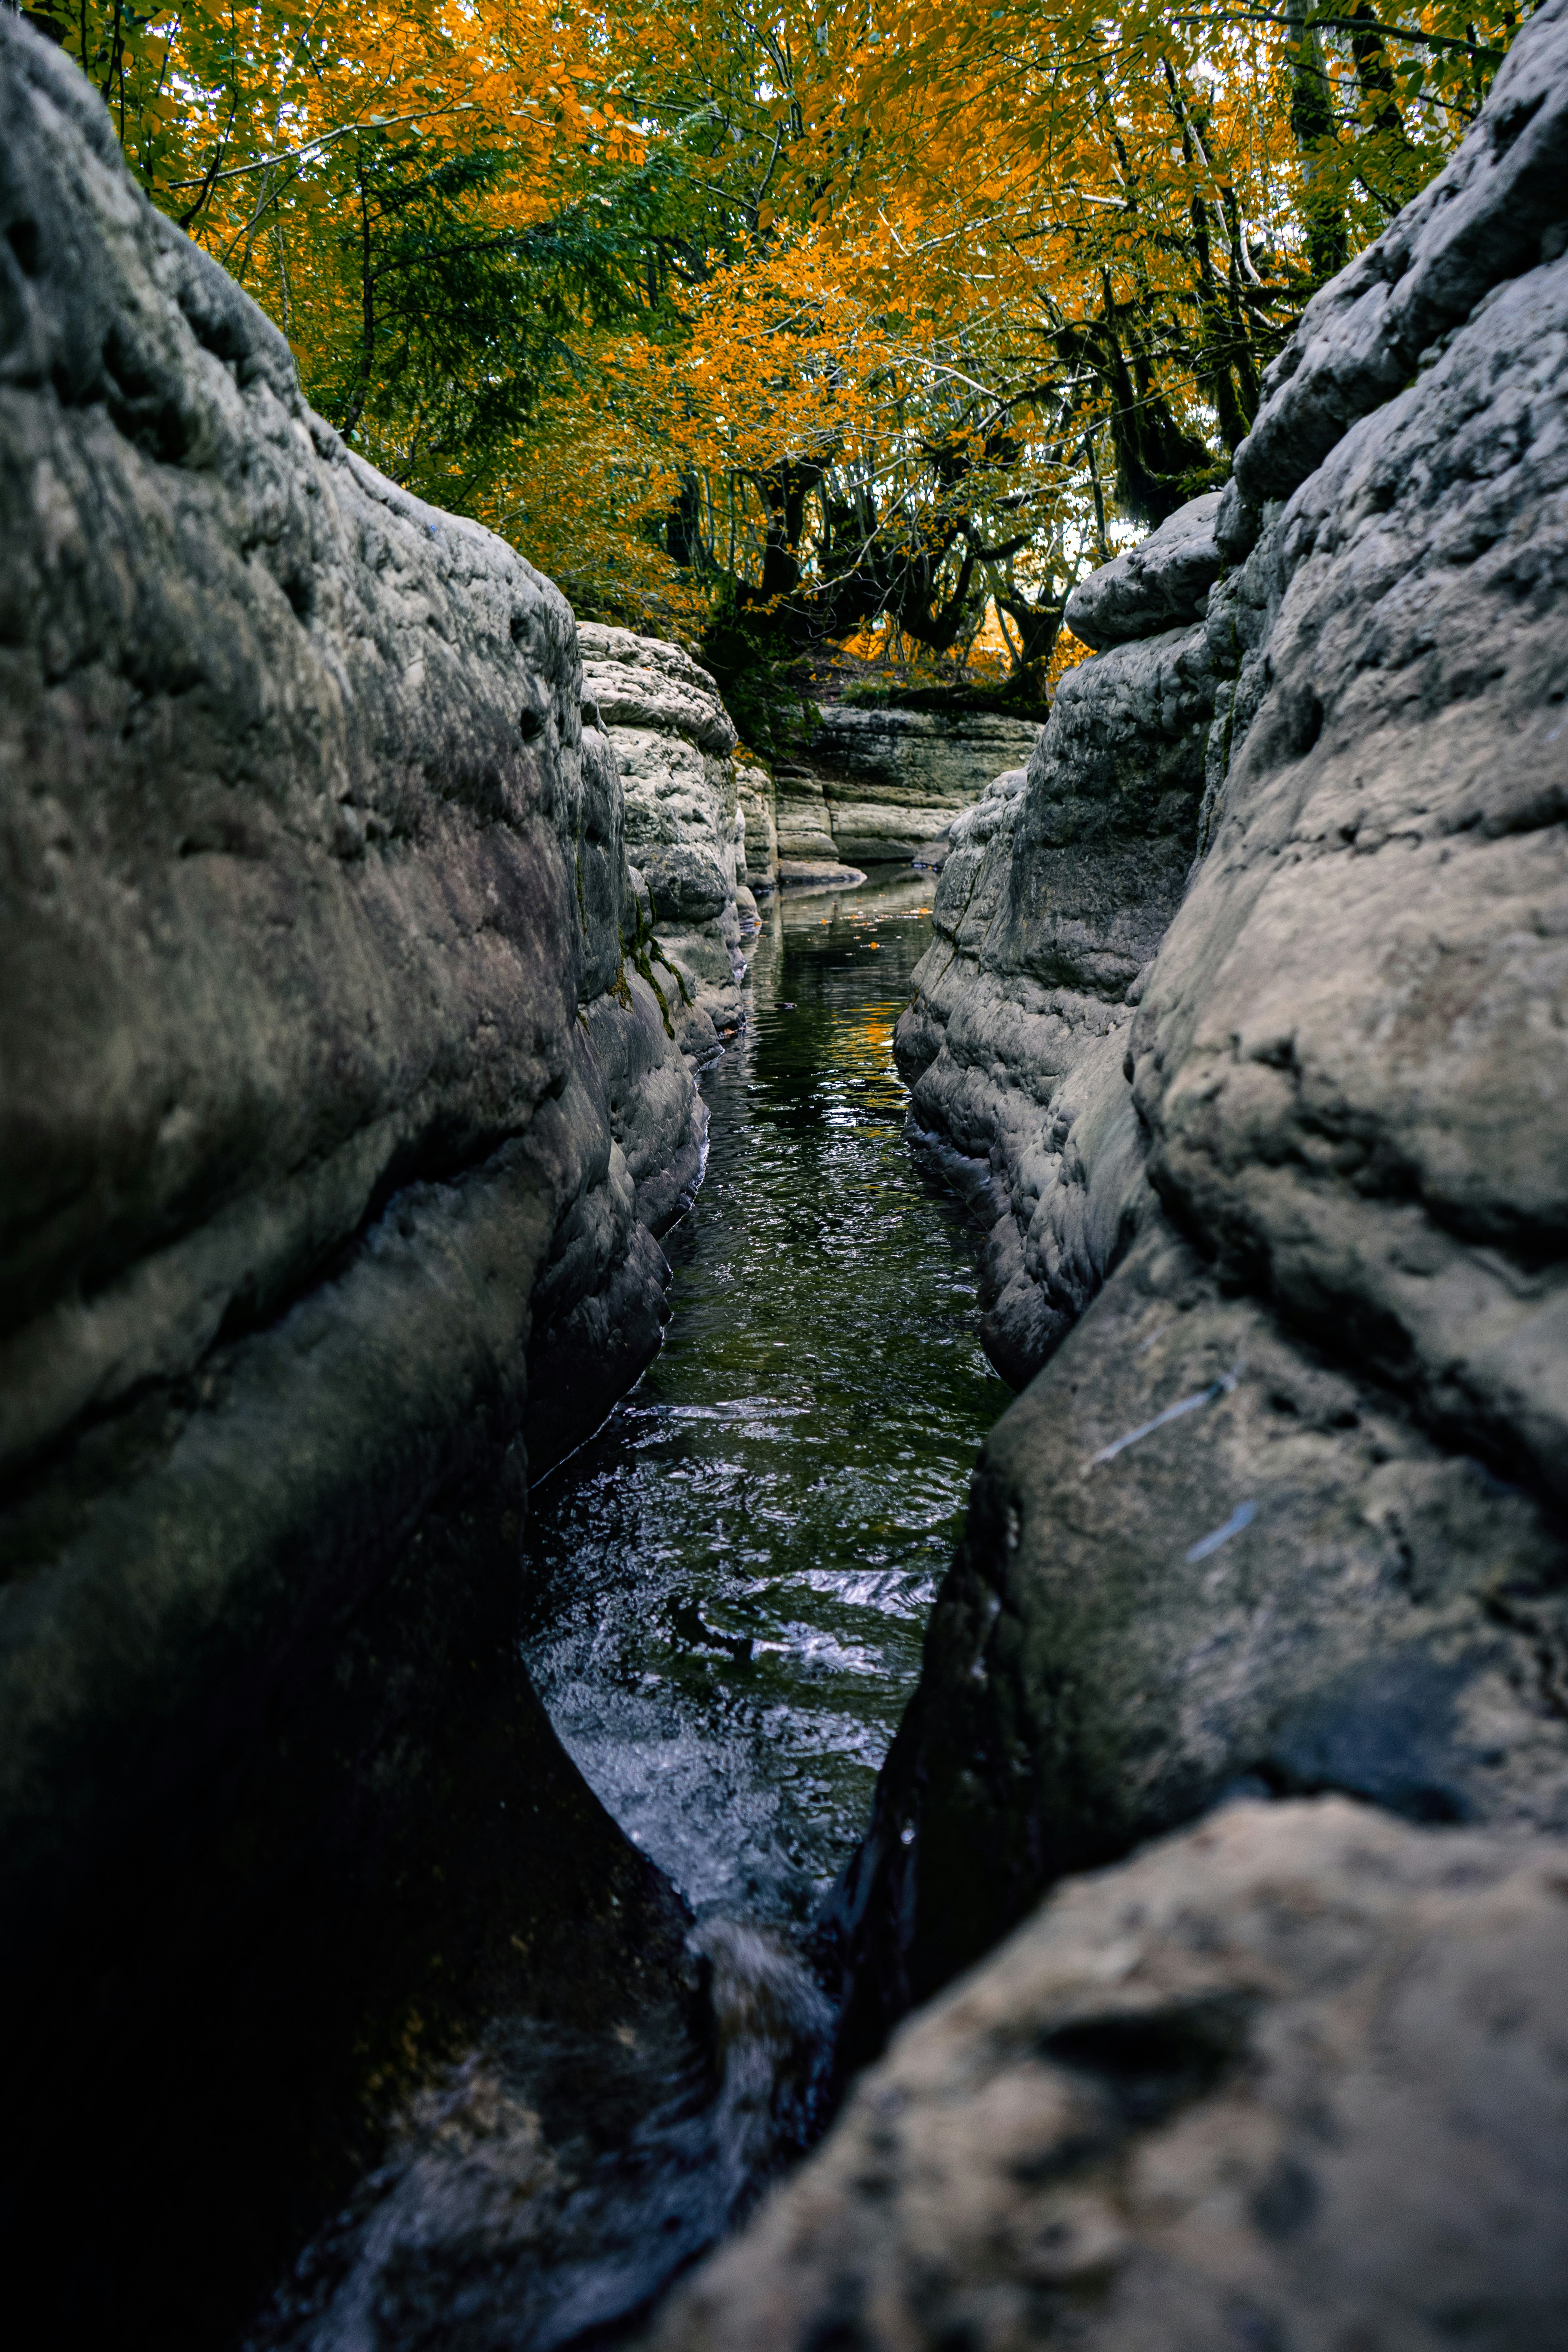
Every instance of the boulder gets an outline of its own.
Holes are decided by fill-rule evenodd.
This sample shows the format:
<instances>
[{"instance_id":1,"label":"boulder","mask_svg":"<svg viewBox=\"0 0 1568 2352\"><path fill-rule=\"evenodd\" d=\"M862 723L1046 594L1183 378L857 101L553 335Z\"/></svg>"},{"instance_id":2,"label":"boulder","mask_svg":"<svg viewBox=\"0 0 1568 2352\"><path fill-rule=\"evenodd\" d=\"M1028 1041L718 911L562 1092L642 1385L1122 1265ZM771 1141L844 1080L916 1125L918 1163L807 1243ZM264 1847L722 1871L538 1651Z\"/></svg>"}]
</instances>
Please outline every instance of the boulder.
<instances>
[{"instance_id":1,"label":"boulder","mask_svg":"<svg viewBox=\"0 0 1568 2352\"><path fill-rule=\"evenodd\" d=\"M872 2050L891 2021L976 1959L1052 1884L1181 1825L1238 1788L1284 1795L1337 1789L1415 1821L1526 1825L1568 1834L1568 1564L1553 1514L1472 1456L1448 1452L1352 1364L1322 1360L1256 1298L1237 1295L1156 1211L1049 1362L991 1432L973 1482L964 1535L931 1619L921 1680L879 1780L871 1831L837 1894L836 1917L847 1958L846 2054Z\"/></svg>"},{"instance_id":2,"label":"boulder","mask_svg":"<svg viewBox=\"0 0 1568 2352\"><path fill-rule=\"evenodd\" d=\"M1226 567L1226 557L1215 534L1223 493L1215 491L1189 501L1142 543L1090 574L1072 590L1065 606L1064 620L1075 636L1097 650L1196 621L1203 614L1209 590Z\"/></svg>"},{"instance_id":3,"label":"boulder","mask_svg":"<svg viewBox=\"0 0 1568 2352\"><path fill-rule=\"evenodd\" d=\"M1102 2352L1210 2352L1220 2344L1423 2352L1462 2339L1488 2352L1521 2352L1559 2340L1568 2285L1562 2189L1568 2159L1568 1900L1563 1843L1417 1830L1331 1797L1270 1806L1242 1802L1120 1866L1066 1885L986 1965L910 2022L858 2084L830 2138L740 2238L680 2289L648 2340L651 2352L816 2352L832 2344L874 2352L1020 2352L1059 2344Z\"/></svg>"},{"instance_id":4,"label":"boulder","mask_svg":"<svg viewBox=\"0 0 1568 2352\"><path fill-rule=\"evenodd\" d=\"M679 645L636 635L623 628L584 624L581 640L584 669L584 695L596 705L603 724L610 730L626 730L683 739L700 751L724 760L734 751L738 736L710 675Z\"/></svg>"},{"instance_id":5,"label":"boulder","mask_svg":"<svg viewBox=\"0 0 1568 2352\"><path fill-rule=\"evenodd\" d=\"M576 630L560 593L500 539L413 499L355 457L303 402L285 341L218 267L152 209L128 173L100 99L62 54L0 15L0 1982L21 2032L2 2195L13 2310L43 2299L33 2340L97 2339L155 2305L172 2337L216 2341L241 2288L351 2178L376 2102L499 2000L591 2031L686 2031L691 2007L679 1905L583 1787L520 1674L513 1640L517 1532L529 1475L581 1436L658 1347L667 1269L653 1235L700 1168L701 1108L646 986L623 973L619 938L629 890L611 746L584 718Z\"/></svg>"}]
</instances>

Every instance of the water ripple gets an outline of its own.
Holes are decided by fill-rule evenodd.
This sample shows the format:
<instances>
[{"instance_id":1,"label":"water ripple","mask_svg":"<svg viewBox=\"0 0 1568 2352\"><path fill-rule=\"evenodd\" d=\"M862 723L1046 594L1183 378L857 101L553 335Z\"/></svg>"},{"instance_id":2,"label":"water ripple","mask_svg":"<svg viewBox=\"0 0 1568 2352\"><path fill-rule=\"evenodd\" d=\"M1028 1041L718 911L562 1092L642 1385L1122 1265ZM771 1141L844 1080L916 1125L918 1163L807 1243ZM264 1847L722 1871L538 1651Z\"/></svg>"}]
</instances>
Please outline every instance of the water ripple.
<instances>
[{"instance_id":1,"label":"water ripple","mask_svg":"<svg viewBox=\"0 0 1568 2352\"><path fill-rule=\"evenodd\" d=\"M537 1489L528 1541L527 1659L566 1746L609 1808L700 1910L788 1925L805 1920L860 1833L875 1776L916 1676L925 1620L957 1535L978 1443L1008 1398L978 1349L973 1243L957 1209L914 1168L902 1138L906 1096L891 1061L891 1034L930 931L919 877L810 905L785 905L756 944L751 1031L704 1079L713 1119L707 1181L692 1213L669 1238L675 1311L663 1354L595 1439Z\"/></svg>"}]
</instances>

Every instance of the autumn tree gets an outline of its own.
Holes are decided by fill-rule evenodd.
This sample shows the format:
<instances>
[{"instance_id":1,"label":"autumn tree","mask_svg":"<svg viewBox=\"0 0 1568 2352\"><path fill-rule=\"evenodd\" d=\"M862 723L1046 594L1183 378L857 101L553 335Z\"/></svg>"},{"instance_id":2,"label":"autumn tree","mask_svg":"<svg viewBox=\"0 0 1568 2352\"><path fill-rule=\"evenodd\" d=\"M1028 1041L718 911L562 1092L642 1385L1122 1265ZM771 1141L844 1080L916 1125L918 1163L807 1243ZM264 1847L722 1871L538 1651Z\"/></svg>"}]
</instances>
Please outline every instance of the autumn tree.
<instances>
[{"instance_id":1,"label":"autumn tree","mask_svg":"<svg viewBox=\"0 0 1568 2352\"><path fill-rule=\"evenodd\" d=\"M1257 409L1262 374L1312 290L1437 170L1475 113L1518 23L1517 10L1352 0L1090 8L1080 0L616 1L587 10L542 0L187 1L177 8L81 0L39 12L100 86L142 184L268 307L293 341L307 393L351 443L401 482L502 529L588 613L697 633L735 682L880 623L933 658L957 657L993 615L1025 685L1049 658L1071 580L1117 541L1220 478Z\"/></svg>"}]
</instances>

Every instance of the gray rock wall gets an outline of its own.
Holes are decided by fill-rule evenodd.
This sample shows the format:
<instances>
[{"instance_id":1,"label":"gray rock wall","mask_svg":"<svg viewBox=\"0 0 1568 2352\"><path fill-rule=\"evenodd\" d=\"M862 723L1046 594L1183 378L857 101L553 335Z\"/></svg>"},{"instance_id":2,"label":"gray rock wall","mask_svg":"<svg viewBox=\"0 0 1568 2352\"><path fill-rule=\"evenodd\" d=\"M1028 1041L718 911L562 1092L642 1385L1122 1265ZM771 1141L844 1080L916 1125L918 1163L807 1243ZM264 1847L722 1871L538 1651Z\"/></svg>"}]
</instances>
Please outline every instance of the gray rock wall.
<instances>
[{"instance_id":1,"label":"gray rock wall","mask_svg":"<svg viewBox=\"0 0 1568 2352\"><path fill-rule=\"evenodd\" d=\"M837 862L837 853L822 778L801 762L781 761L774 776L777 855L782 860Z\"/></svg>"},{"instance_id":2,"label":"gray rock wall","mask_svg":"<svg viewBox=\"0 0 1568 2352\"><path fill-rule=\"evenodd\" d=\"M839 704L821 707L811 761L821 775L836 856L850 864L908 859L943 831L958 812L973 803L994 774L1026 762L1040 730L1033 723L988 713L945 714Z\"/></svg>"},{"instance_id":3,"label":"gray rock wall","mask_svg":"<svg viewBox=\"0 0 1568 2352\"><path fill-rule=\"evenodd\" d=\"M777 781L779 854L787 859L860 865L907 861L946 832L952 819L977 800L996 773L1027 761L1040 730L1035 724L988 713L932 713L900 709L878 709L845 704L820 707L816 735L804 757L781 765Z\"/></svg>"},{"instance_id":4,"label":"gray rock wall","mask_svg":"<svg viewBox=\"0 0 1568 2352\"><path fill-rule=\"evenodd\" d=\"M736 775L738 803L743 820L743 880L752 895L752 901L771 896L777 887L779 854L775 790L773 777L765 768L749 761L737 761Z\"/></svg>"},{"instance_id":5,"label":"gray rock wall","mask_svg":"<svg viewBox=\"0 0 1568 2352\"><path fill-rule=\"evenodd\" d=\"M578 1438L658 1345L666 1267L653 1237L700 1172L701 1109L648 987L621 966L626 890L620 793L608 741L584 725L574 617L556 590L498 539L408 498L358 460L303 404L286 342L219 268L150 208L127 173L100 100L57 50L0 16L0 1979L29 2043L12 2089L29 2196L71 2210L73 2113L181 2114L190 2131L115 2192L152 2243L209 2189L186 2175L225 2096L279 2159L250 2189L275 2211L291 2126L318 2126L295 2058L343 1987L295 1908L302 1875L356 1961L403 1948L387 1892L453 1937L435 1979L399 1996L434 2018L497 1937L520 2000L634 2012L677 1998L679 1907L584 1790L519 1676L507 1640L525 1474ZM463 1720L516 1809L510 1855L472 1862L481 1925L451 1925L473 1813L446 1834L454 1888L433 1895L416 1823L468 1774L449 1727ZM247 1990L244 2065L216 2060L237 2020L199 2021L266 1948L272 1965ZM134 2098L112 2087L167 2032L165 2079ZM402 2044L392 1995L361 2050L369 2074ZM618 1905L632 1945L605 1971L584 1927L600 1911L613 1949ZM220 2238L249 2227L237 2188L211 2226ZM574 1862L549 1856L553 1827L571 1820Z\"/></svg>"},{"instance_id":6,"label":"gray rock wall","mask_svg":"<svg viewBox=\"0 0 1568 2352\"><path fill-rule=\"evenodd\" d=\"M834 2133L743 2236L680 2290L651 2339L658 2352L806 2352L839 2343L872 2352L1023 2352L1060 2342L1097 2352L1207 2352L1232 2343L1332 2352L1351 2342L1408 2352L1464 2338L1489 2352L1523 2352L1561 2340L1568 2253L1562 2221L1562 1989L1568 1966L1562 1843L1424 1832L1332 1798L1271 1807L1243 1803L1125 1865L1066 1886L981 1970L911 2021L857 2085Z\"/></svg>"},{"instance_id":7,"label":"gray rock wall","mask_svg":"<svg viewBox=\"0 0 1568 2352\"><path fill-rule=\"evenodd\" d=\"M1568 11L1553 4L1532 18L1457 162L1413 211L1415 225L1495 220L1489 263L1409 383L1362 325L1363 414L1306 425L1305 385L1326 383L1342 294L1328 289L1279 366L1236 479L1252 483L1291 415L1300 471L1258 511L1233 489L1186 512L1079 594L1110 609L1109 649L1068 677L1022 794L999 796L942 875L936 943L899 1037L918 1120L990 1217L991 1348L1026 1391L987 1444L960 1557L936 1611L921 1693L899 1738L842 1914L860 1992L884 2015L942 1983L1052 1881L1189 1818L1229 1787L1343 1790L1419 1819L1568 1826L1568 1564L1561 1542L1565 1110L1557 905L1567 884L1568 575L1568 231L1515 236L1516 130L1528 121L1540 204L1568 213ZM1194 626L1169 630L1173 572L1204 603ZM1203 854L1184 890L1181 858L1195 835ZM1140 593L1157 634L1132 637Z\"/></svg>"},{"instance_id":8,"label":"gray rock wall","mask_svg":"<svg viewBox=\"0 0 1568 2352\"><path fill-rule=\"evenodd\" d=\"M1005 1376L1021 1387L1082 1309L1136 1220L1146 1188L1133 1109L1121 1066L1137 985L1179 903L1196 841L1216 673L1200 614L1212 567L1194 570L1186 509L1144 544L1137 573L1110 566L1122 638L1063 677L1026 772L997 777L980 803L953 820L933 907L933 945L915 974L915 997L896 1032L896 1056L911 1091L916 1139L931 1162L968 1197L984 1226L985 1345ZM1137 593L1151 633L1131 635ZM1074 593L1087 602L1103 573ZM1197 501L1205 520L1217 499Z\"/></svg>"},{"instance_id":9,"label":"gray rock wall","mask_svg":"<svg viewBox=\"0 0 1568 2352\"><path fill-rule=\"evenodd\" d=\"M847 2069L878 2051L890 2023L975 1966L863 2080L815 2163L672 2305L660 2346L1028 2344L1438 2346L1462 2325L1500 2352L1552 2340L1563 2292L1560 2200L1568 2119L1548 2051L1568 2035L1560 1881L1568 1854L1568 1549L1563 1538L1568 1033L1561 944L1568 845L1568 5L1551 0L1529 20L1456 162L1313 306L1276 368L1233 480L1077 592L1074 621L1102 651L1065 683L1025 782L1004 777L954 828L931 950L898 1040L921 1139L987 1222L988 1346L1025 1391L992 1433L867 1840L837 1895ZM1056 1885L1061 1891L1001 1951L984 1957Z\"/></svg>"},{"instance_id":10,"label":"gray rock wall","mask_svg":"<svg viewBox=\"0 0 1568 2352\"><path fill-rule=\"evenodd\" d=\"M701 1060L718 1050L720 1034L733 1031L744 1017L742 939L755 913L735 896L744 885L744 819L732 753L738 738L711 677L680 646L600 625L584 625L579 632L584 664L584 695L595 707L614 747L626 798L626 840L631 871L630 961L658 997L683 1051Z\"/></svg>"}]
</instances>

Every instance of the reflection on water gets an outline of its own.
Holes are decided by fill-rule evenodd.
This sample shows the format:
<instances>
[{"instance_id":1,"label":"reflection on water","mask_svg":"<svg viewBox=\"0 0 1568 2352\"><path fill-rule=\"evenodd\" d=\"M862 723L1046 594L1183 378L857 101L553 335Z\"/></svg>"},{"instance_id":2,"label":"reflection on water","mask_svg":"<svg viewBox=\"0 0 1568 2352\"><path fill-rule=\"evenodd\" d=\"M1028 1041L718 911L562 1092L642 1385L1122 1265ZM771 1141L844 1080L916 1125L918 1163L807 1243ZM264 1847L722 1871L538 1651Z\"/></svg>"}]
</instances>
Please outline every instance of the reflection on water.
<instances>
[{"instance_id":1,"label":"reflection on water","mask_svg":"<svg viewBox=\"0 0 1568 2352\"><path fill-rule=\"evenodd\" d=\"M751 1029L703 1081L712 1113L708 1177L692 1212L666 1242L676 1273L665 1352L593 1441L536 1488L527 1544L526 1654L531 1673L571 1754L612 1812L700 1913L791 1926L806 1920L863 1829L875 1776L917 1674L924 1620L952 1549L979 1442L1009 1397L979 1349L972 1249L953 1208L917 1172L901 1138L906 1096L891 1060L892 1031L929 935L929 878L903 877L830 898L784 898L754 943Z\"/></svg>"}]
</instances>

